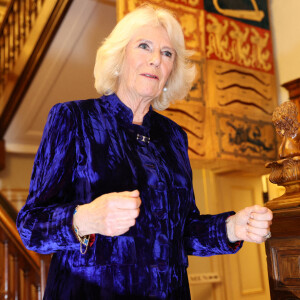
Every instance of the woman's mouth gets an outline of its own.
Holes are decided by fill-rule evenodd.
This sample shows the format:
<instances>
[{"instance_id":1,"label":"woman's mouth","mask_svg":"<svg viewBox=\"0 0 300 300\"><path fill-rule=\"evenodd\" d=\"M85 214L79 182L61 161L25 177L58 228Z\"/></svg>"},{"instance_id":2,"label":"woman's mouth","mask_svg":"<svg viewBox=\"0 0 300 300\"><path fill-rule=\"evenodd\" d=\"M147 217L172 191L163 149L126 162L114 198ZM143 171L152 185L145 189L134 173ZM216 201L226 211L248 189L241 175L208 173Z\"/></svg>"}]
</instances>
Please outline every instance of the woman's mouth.
<instances>
[{"instance_id":1,"label":"woman's mouth","mask_svg":"<svg viewBox=\"0 0 300 300\"><path fill-rule=\"evenodd\" d=\"M142 75L143 76L154 79L158 80L159 79L158 76L154 75L155 74L144 73L140 75Z\"/></svg>"}]
</instances>

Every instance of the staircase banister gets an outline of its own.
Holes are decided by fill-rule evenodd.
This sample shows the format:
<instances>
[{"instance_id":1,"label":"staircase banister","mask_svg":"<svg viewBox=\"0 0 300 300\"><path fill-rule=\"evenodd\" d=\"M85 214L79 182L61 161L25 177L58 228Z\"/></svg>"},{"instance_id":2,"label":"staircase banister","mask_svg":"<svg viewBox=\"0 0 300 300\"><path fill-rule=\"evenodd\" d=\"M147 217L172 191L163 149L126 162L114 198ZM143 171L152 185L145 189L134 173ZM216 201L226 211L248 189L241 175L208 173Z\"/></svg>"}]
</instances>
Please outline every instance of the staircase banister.
<instances>
[{"instance_id":1,"label":"staircase banister","mask_svg":"<svg viewBox=\"0 0 300 300\"><path fill-rule=\"evenodd\" d=\"M0 207L2 207L13 221L16 222L17 217L18 213L17 209L13 205L10 201L8 201L2 191L0 191Z\"/></svg>"},{"instance_id":2,"label":"staircase banister","mask_svg":"<svg viewBox=\"0 0 300 300\"><path fill-rule=\"evenodd\" d=\"M3 21L0 25L0 98L0 143L3 138L37 70L57 30L73 0L39 0L41 5L37 4L38 0L34 1L12 0L5 14ZM4 169L4 152L0 148L0 169ZM19 7L23 17L15 16L18 12Z\"/></svg>"},{"instance_id":3,"label":"staircase banister","mask_svg":"<svg viewBox=\"0 0 300 300\"><path fill-rule=\"evenodd\" d=\"M40 255L32 251L27 250L22 241L16 227L15 223L9 216L4 209L0 205L0 227L2 230L3 238L7 238L13 245L36 271L37 272L39 272L40 268Z\"/></svg>"}]
</instances>

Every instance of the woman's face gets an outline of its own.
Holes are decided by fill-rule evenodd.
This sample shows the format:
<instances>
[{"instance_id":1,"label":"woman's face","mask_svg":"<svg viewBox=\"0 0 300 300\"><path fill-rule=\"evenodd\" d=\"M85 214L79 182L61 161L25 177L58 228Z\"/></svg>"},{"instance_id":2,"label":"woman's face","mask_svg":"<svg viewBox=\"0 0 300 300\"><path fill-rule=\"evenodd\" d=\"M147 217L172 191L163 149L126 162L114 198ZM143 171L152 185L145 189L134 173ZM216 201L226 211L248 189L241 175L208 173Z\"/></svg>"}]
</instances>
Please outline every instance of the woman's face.
<instances>
[{"instance_id":1,"label":"woman's face","mask_svg":"<svg viewBox=\"0 0 300 300\"><path fill-rule=\"evenodd\" d=\"M119 83L117 93L120 97L131 97L132 99L141 98L151 101L160 95L167 81L172 70L176 54L171 43L166 30L160 26L150 26L146 25L139 28L132 37L125 50L125 55L119 79Z\"/></svg>"}]
</instances>

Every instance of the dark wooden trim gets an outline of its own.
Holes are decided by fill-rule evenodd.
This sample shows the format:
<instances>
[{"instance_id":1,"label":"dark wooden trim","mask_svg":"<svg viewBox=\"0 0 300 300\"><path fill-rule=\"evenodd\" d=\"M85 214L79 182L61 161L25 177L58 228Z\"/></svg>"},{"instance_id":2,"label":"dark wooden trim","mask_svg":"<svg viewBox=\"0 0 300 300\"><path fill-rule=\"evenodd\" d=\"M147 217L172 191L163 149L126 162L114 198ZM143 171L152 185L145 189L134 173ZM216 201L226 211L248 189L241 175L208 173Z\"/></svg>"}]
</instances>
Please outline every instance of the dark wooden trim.
<instances>
[{"instance_id":1,"label":"dark wooden trim","mask_svg":"<svg viewBox=\"0 0 300 300\"><path fill-rule=\"evenodd\" d=\"M3 170L5 167L5 141L2 139L0 139L0 170Z\"/></svg>"},{"instance_id":2,"label":"dark wooden trim","mask_svg":"<svg viewBox=\"0 0 300 300\"><path fill-rule=\"evenodd\" d=\"M21 103L23 98L43 59L55 35L65 15L73 0L58 0L56 5L33 51L14 88L12 92L0 118L0 139L2 139L12 120L18 108ZM0 158L0 170L1 168L1 156Z\"/></svg>"},{"instance_id":3,"label":"dark wooden trim","mask_svg":"<svg viewBox=\"0 0 300 300\"><path fill-rule=\"evenodd\" d=\"M295 99L300 98L300 78L297 78L297 79L287 82L281 85L283 87L289 92L289 96L290 100L294 100Z\"/></svg>"}]
</instances>

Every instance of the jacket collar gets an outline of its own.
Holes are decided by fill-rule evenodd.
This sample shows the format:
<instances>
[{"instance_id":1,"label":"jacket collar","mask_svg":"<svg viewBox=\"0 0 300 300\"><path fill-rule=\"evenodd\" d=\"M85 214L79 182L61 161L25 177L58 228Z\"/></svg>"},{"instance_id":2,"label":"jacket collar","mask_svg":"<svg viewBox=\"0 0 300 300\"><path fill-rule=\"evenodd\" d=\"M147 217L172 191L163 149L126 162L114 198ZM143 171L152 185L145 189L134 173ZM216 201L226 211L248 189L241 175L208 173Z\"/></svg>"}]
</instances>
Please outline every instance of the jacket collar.
<instances>
[{"instance_id":1,"label":"jacket collar","mask_svg":"<svg viewBox=\"0 0 300 300\"><path fill-rule=\"evenodd\" d=\"M144 115L143 124L141 125L137 125L132 123L133 119L133 114L132 110L121 101L116 94L112 94L110 95L105 95L100 98L105 102L105 103L111 115L112 115L121 123L127 127L140 127L144 129L149 130L151 125L151 117L153 110L152 106L150 104L149 110L145 116Z\"/></svg>"}]
</instances>

